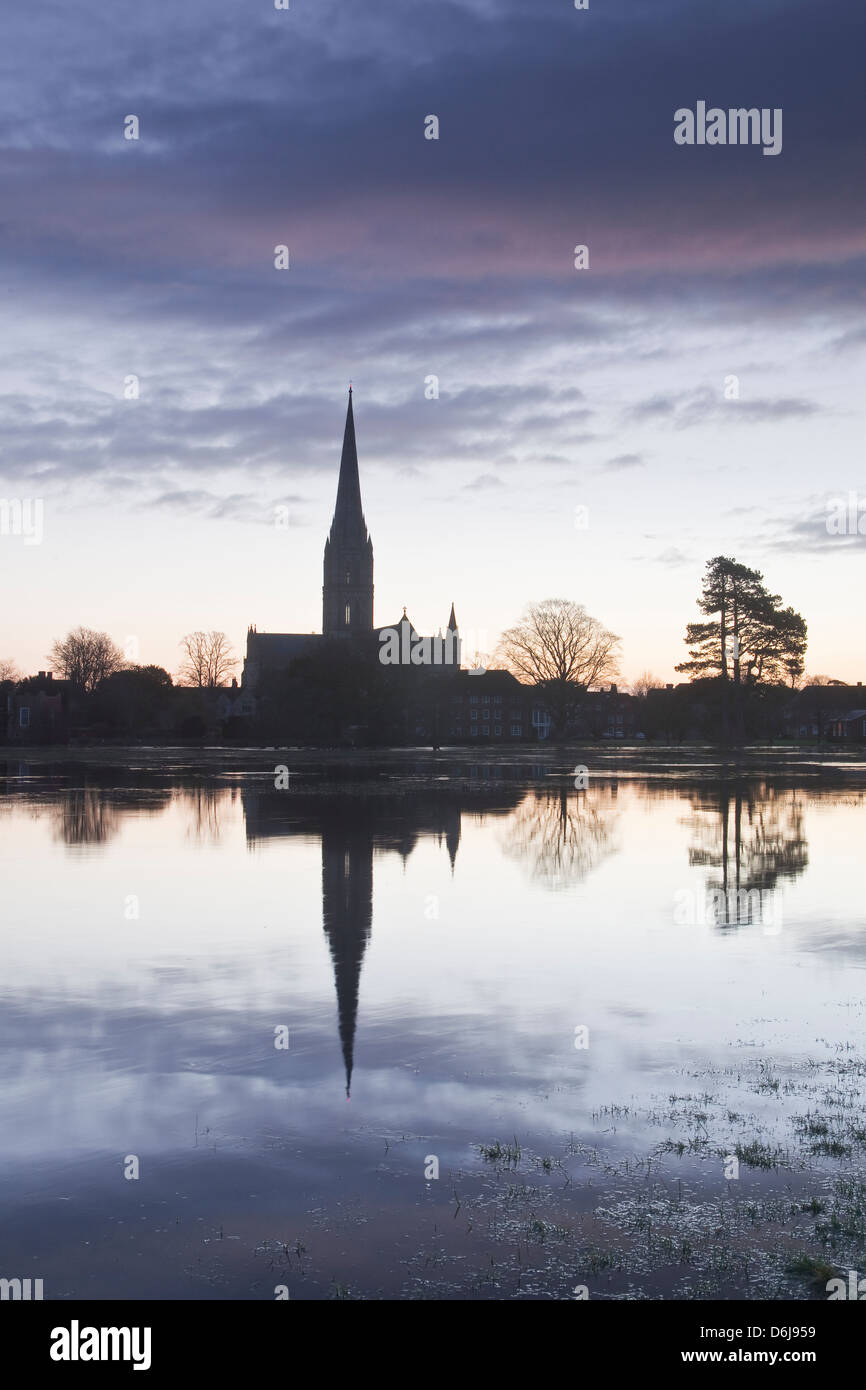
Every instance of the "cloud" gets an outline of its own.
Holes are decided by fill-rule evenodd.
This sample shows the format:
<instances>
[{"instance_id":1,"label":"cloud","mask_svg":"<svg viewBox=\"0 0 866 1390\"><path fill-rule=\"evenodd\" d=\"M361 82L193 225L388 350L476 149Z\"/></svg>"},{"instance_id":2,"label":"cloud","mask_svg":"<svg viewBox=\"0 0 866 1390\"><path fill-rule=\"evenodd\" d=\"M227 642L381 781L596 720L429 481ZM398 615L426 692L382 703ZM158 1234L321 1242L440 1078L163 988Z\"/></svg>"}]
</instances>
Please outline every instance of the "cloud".
<instances>
[{"instance_id":1,"label":"cloud","mask_svg":"<svg viewBox=\"0 0 866 1390\"><path fill-rule=\"evenodd\" d=\"M624 453L608 460L604 466L606 470L619 471L637 467L641 467L645 465L645 459L642 454L634 453Z\"/></svg>"},{"instance_id":2,"label":"cloud","mask_svg":"<svg viewBox=\"0 0 866 1390\"><path fill-rule=\"evenodd\" d=\"M657 563L670 566L678 566L694 563L693 558L681 550L675 547L670 547L659 554L656 558Z\"/></svg>"},{"instance_id":3,"label":"cloud","mask_svg":"<svg viewBox=\"0 0 866 1390\"><path fill-rule=\"evenodd\" d=\"M807 512L787 518L775 529L767 543L771 549L788 552L862 556L866 553L866 496L852 492L827 495L816 505L813 500Z\"/></svg>"},{"instance_id":4,"label":"cloud","mask_svg":"<svg viewBox=\"0 0 866 1390\"><path fill-rule=\"evenodd\" d=\"M464 490L473 491L489 490L503 487L502 481L494 475L488 474L478 476L473 482L464 485Z\"/></svg>"},{"instance_id":5,"label":"cloud","mask_svg":"<svg viewBox=\"0 0 866 1390\"><path fill-rule=\"evenodd\" d=\"M142 504L156 510L195 514L210 520L227 520L274 526L278 508L287 509L281 513L286 517L285 524L290 527L300 524L292 510L294 505L303 503L305 499L295 496L269 501L255 495L238 493L223 496L204 490L187 490L178 489L162 493Z\"/></svg>"},{"instance_id":6,"label":"cloud","mask_svg":"<svg viewBox=\"0 0 866 1390\"><path fill-rule=\"evenodd\" d=\"M676 395L668 393L655 394L626 409L623 418L627 423L644 423L660 420L680 430L710 423L759 425L806 418L821 413L822 406L803 397L790 397L725 400L721 380L718 392L706 386Z\"/></svg>"}]
</instances>

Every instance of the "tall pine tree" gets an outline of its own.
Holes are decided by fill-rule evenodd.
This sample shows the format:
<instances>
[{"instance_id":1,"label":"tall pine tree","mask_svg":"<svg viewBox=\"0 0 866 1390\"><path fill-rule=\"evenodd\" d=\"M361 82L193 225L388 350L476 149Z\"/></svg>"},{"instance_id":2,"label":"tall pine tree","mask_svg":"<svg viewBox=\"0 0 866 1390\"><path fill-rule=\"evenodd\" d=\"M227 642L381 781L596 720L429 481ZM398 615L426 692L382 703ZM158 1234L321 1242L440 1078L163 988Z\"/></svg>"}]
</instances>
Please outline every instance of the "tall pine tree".
<instances>
[{"instance_id":1,"label":"tall pine tree","mask_svg":"<svg viewBox=\"0 0 866 1390\"><path fill-rule=\"evenodd\" d=\"M708 561L697 606L709 621L688 624L685 637L690 659L678 665L675 670L688 674L690 679L715 678L731 682L736 688L753 687L759 684L795 684L803 672L807 633L805 620L790 607L782 608L780 597L769 592L763 582L763 575L730 557L718 556Z\"/></svg>"}]
</instances>

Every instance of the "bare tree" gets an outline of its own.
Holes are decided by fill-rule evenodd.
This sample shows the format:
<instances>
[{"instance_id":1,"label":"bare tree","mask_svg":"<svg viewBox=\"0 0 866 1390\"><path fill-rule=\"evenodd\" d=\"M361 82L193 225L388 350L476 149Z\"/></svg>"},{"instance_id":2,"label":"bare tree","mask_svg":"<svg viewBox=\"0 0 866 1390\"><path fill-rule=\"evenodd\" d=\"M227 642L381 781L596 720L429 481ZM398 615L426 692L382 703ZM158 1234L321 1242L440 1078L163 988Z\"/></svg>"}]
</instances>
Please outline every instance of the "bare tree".
<instances>
[{"instance_id":1,"label":"bare tree","mask_svg":"<svg viewBox=\"0 0 866 1390\"><path fill-rule=\"evenodd\" d=\"M55 669L77 689L85 693L91 693L106 677L123 668L125 661L124 654L107 634L82 627L78 627L61 640L54 641L48 658Z\"/></svg>"},{"instance_id":2,"label":"bare tree","mask_svg":"<svg viewBox=\"0 0 866 1390\"><path fill-rule=\"evenodd\" d=\"M18 682L21 678L20 670L14 660L6 658L7 659L0 659L0 683L5 682Z\"/></svg>"},{"instance_id":3,"label":"bare tree","mask_svg":"<svg viewBox=\"0 0 866 1390\"><path fill-rule=\"evenodd\" d=\"M609 787L586 795L565 792L529 794L505 822L504 848L506 853L517 859L533 878L554 890L561 890L581 881L598 867L605 858L615 852L613 833L616 816L616 802Z\"/></svg>"},{"instance_id":4,"label":"bare tree","mask_svg":"<svg viewBox=\"0 0 866 1390\"><path fill-rule=\"evenodd\" d=\"M212 630L208 632L198 631L185 635L180 644L186 655L179 669L178 675L180 684L199 688L213 689L223 684L237 667L238 663L226 634L220 631Z\"/></svg>"},{"instance_id":5,"label":"bare tree","mask_svg":"<svg viewBox=\"0 0 866 1390\"><path fill-rule=\"evenodd\" d=\"M650 691L655 690L662 689L664 684L662 681L649 671L643 671L631 684L631 694L636 697L641 698L645 698Z\"/></svg>"},{"instance_id":6,"label":"bare tree","mask_svg":"<svg viewBox=\"0 0 866 1390\"><path fill-rule=\"evenodd\" d=\"M564 734L571 713L587 690L617 676L620 638L608 630L581 605L565 599L548 599L528 606L519 624L503 633L496 654L498 660L521 681L534 685L542 691L558 734Z\"/></svg>"}]
</instances>

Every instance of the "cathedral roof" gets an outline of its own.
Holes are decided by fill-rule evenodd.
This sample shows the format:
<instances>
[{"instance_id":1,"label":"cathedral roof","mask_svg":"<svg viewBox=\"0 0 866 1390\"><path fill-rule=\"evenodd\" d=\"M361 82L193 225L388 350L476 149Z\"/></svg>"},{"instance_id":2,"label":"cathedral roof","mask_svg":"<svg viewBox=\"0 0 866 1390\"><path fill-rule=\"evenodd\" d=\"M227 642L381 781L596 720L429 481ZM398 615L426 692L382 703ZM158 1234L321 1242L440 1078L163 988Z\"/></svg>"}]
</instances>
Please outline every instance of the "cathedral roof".
<instances>
[{"instance_id":1,"label":"cathedral roof","mask_svg":"<svg viewBox=\"0 0 866 1390\"><path fill-rule=\"evenodd\" d=\"M332 537L336 531L361 529L366 536L366 526L363 515L353 414L352 391L350 387L342 450L337 494L331 532Z\"/></svg>"}]
</instances>

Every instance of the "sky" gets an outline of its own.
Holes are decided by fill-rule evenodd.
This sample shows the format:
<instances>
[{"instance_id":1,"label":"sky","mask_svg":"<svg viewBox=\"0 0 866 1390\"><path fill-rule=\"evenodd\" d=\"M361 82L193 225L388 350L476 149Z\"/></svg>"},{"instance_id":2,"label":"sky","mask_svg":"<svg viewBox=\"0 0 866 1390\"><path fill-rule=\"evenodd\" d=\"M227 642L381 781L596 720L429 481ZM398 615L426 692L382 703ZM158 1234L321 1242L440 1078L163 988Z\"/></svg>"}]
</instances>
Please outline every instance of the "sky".
<instances>
[{"instance_id":1,"label":"sky","mask_svg":"<svg viewBox=\"0 0 866 1390\"><path fill-rule=\"evenodd\" d=\"M452 600L469 646L487 652L533 599L572 598L622 637L622 680L646 670L673 681L707 559L722 552L754 567L809 623L808 672L866 680L861 617L866 546L866 469L863 464L866 246L862 5L855 0L593 1L582 11L561 0L294 1L283 11L262 0L58 2L7 14L0 58L0 296L0 593L0 653L27 672L45 668L51 642L79 624L107 631L136 660L178 669L184 633L221 628L242 654L246 631L320 631L323 545L333 511L348 383L352 380L364 507L375 550L376 625L409 615L421 633L445 628ZM698 105L782 110L783 149L769 158L759 145L676 145L674 112ZM848 506L842 535L827 528L838 498ZM288 246L288 269L275 268L275 247ZM587 246L589 266L575 269L575 246Z\"/></svg>"}]
</instances>

